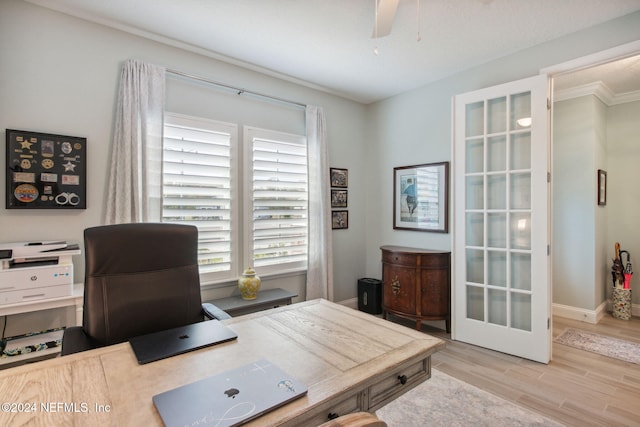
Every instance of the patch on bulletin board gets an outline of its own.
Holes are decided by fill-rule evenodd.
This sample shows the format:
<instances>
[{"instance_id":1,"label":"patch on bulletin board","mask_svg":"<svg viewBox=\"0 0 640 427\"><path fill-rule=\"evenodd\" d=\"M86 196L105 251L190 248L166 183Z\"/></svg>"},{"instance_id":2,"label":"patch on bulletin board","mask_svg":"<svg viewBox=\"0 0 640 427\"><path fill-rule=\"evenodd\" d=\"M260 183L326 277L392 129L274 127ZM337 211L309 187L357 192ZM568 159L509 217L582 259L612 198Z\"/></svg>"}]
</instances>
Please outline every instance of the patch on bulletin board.
<instances>
[{"instance_id":1,"label":"patch on bulletin board","mask_svg":"<svg viewBox=\"0 0 640 427\"><path fill-rule=\"evenodd\" d=\"M86 138L6 129L6 157L7 161L6 176L6 209L86 209L86 167L87 163L86 150Z\"/></svg>"}]
</instances>

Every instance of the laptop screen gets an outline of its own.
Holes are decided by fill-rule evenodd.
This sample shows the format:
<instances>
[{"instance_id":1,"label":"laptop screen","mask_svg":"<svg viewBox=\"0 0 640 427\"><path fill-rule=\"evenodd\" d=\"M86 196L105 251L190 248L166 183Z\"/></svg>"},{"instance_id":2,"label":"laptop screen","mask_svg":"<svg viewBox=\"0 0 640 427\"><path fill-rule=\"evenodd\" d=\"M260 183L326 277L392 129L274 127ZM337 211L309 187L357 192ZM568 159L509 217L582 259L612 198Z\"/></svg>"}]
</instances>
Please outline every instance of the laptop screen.
<instances>
[{"instance_id":1,"label":"laptop screen","mask_svg":"<svg viewBox=\"0 0 640 427\"><path fill-rule=\"evenodd\" d=\"M239 425L303 396L307 393L307 387L267 360L262 359L258 361L154 396L153 402L167 427L192 425L226 427Z\"/></svg>"}]
</instances>

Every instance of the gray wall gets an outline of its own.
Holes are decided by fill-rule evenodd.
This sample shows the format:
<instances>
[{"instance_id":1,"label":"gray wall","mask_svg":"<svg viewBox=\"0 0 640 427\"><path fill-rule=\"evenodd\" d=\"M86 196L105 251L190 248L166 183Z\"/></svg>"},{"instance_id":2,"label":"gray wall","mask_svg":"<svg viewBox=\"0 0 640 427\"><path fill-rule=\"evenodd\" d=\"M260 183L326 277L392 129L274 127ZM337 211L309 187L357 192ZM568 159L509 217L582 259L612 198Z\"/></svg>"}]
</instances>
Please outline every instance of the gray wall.
<instances>
[{"instance_id":1,"label":"gray wall","mask_svg":"<svg viewBox=\"0 0 640 427\"><path fill-rule=\"evenodd\" d=\"M597 180L596 169L606 169L606 107L596 96L585 96L554 103L553 152L553 249L552 253L553 271L553 302L563 305L593 309L604 301L603 269L606 269L606 261L602 256L606 226L604 219L607 211L596 203Z\"/></svg>"},{"instance_id":2,"label":"gray wall","mask_svg":"<svg viewBox=\"0 0 640 427\"><path fill-rule=\"evenodd\" d=\"M0 137L3 141L6 128L86 137L88 156L88 198L86 210L60 212L53 210L29 211L0 208L0 242L13 242L58 239L81 243L84 228L102 224L105 210L108 168L118 81L122 62L127 59L135 58L214 80L295 101L324 107L328 123L330 166L349 168L349 229L334 231L335 276L335 300L355 298L357 278L364 276L365 255L363 249L365 238L365 164L362 154L365 150L366 108L361 104L200 55L58 13L21 1L0 1ZM242 123L300 133L304 132L304 111L214 91L207 87L168 78L167 107L175 112L196 114L220 120L237 120L242 117ZM32 329L53 327L73 321L75 314L72 308L14 316L9 320L8 337ZM299 293L304 298L304 274L264 280L264 288L283 287ZM227 296L236 291L235 283L222 283L204 291L205 299ZM84 272L82 256L74 258L76 281L82 281ZM0 182L4 198L5 176L2 172ZM0 162L5 163L5 149Z\"/></svg>"},{"instance_id":3,"label":"gray wall","mask_svg":"<svg viewBox=\"0 0 640 427\"><path fill-rule=\"evenodd\" d=\"M349 169L349 230L334 231L334 262L335 300L355 298L357 277L380 277L380 244L391 244L450 249L452 235L392 230L392 167L447 160L451 159L451 98L456 94L537 74L542 68L632 41L640 39L640 13L636 13L465 71L443 80L369 106L363 105L192 52L158 43L18 1L1 1L0 10L0 129L11 128L88 137L88 209L75 212L0 210L0 240L4 242L49 239L81 240L83 228L101 224L104 216L107 175L117 83L122 60L135 58L284 98L324 107L327 115L331 166ZM171 82L168 90L169 106L195 112L223 113L228 104L207 104L204 91L193 95L198 105L188 103L191 99L180 93L179 82ZM9 324L7 335L18 333L36 319L41 327L52 327L75 315L69 310L50 310L51 313L34 313ZM262 126L282 125L282 117L294 117L297 113L267 106L262 110L253 112L247 120L261 121ZM265 287L281 286L295 290L302 290L304 277L294 276L266 282ZM234 284L222 284L206 292L205 298L225 296L235 291ZM82 259L77 257L76 280L82 280ZM0 187L5 187L5 175L0 173ZM232 109L242 109L241 104L233 104Z\"/></svg>"},{"instance_id":4,"label":"gray wall","mask_svg":"<svg viewBox=\"0 0 640 427\"><path fill-rule=\"evenodd\" d=\"M640 101L608 106L594 95L589 95L554 103L553 240L553 303L593 310L611 297L611 269L615 243L619 242L622 248L630 252L632 264L637 258L640 250L640 230L637 225L637 211L640 207L640 188L632 183L640 182L640 172L636 166L640 161ZM607 204L599 207L596 202L598 168L607 171ZM633 303L640 304L640 298L637 293L633 295Z\"/></svg>"},{"instance_id":5,"label":"gray wall","mask_svg":"<svg viewBox=\"0 0 640 427\"><path fill-rule=\"evenodd\" d=\"M522 51L457 74L437 82L374 104L369 107L368 141L373 149L367 153L367 160L372 167L367 172L367 211L367 259L366 270L369 277L380 277L381 271L379 246L388 244L447 250L451 249L453 230L447 235L419 232L392 230L392 172L394 167L451 160L452 122L452 97L459 94L539 74L539 70L640 39L640 13L634 13L623 17ZM601 284L596 290L595 285L589 288L588 304L581 301L567 301L567 304L587 309L594 309L595 293L602 294ZM593 261L586 262L577 268L586 268L589 272L594 273ZM597 250L602 253L607 252L605 248Z\"/></svg>"},{"instance_id":6,"label":"gray wall","mask_svg":"<svg viewBox=\"0 0 640 427\"><path fill-rule=\"evenodd\" d=\"M631 283L634 290L632 294L634 307L640 306L640 224L639 220L640 202L640 101L610 106L607 112L607 128L606 132L607 144L607 173L608 178L607 201L605 258L609 269L613 255L614 242L620 242L622 248L630 252L635 273ZM607 296L611 293L611 279L607 270L606 279Z\"/></svg>"}]
</instances>

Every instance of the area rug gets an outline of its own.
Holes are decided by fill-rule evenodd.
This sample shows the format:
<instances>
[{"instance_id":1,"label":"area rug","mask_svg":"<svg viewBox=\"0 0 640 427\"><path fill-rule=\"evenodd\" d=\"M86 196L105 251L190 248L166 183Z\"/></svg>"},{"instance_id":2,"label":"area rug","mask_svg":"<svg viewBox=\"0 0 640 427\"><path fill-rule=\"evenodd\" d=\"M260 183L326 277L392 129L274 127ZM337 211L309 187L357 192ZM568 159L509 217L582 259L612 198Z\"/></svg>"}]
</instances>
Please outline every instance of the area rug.
<instances>
[{"instance_id":1,"label":"area rug","mask_svg":"<svg viewBox=\"0 0 640 427\"><path fill-rule=\"evenodd\" d=\"M452 427L471 426L512 427L527 426L541 426L558 427L563 425L545 417L443 373L432 368L432 377L428 380L376 411L377 416L391 427L413 427L442 426Z\"/></svg>"},{"instance_id":2,"label":"area rug","mask_svg":"<svg viewBox=\"0 0 640 427\"><path fill-rule=\"evenodd\" d=\"M637 364L640 364L640 344L628 341L572 328L568 328L553 340L558 343L617 359Z\"/></svg>"}]
</instances>

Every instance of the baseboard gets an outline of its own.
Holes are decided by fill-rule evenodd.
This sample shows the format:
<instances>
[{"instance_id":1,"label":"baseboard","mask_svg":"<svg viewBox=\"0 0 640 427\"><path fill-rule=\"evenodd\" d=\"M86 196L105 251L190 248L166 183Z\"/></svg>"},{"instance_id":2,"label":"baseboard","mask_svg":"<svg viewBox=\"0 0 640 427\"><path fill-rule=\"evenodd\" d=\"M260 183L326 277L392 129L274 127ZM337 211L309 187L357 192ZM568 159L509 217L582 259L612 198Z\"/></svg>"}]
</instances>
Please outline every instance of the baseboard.
<instances>
[{"instance_id":1,"label":"baseboard","mask_svg":"<svg viewBox=\"0 0 640 427\"><path fill-rule=\"evenodd\" d=\"M589 310L581 308L554 303L552 306L552 315L574 320L583 321L588 323L597 324L607 312L611 311L611 301L605 301L594 310ZM358 309L358 299L356 298L349 299L337 302L337 303L354 309ZM640 306L636 305L632 307L632 316L640 316Z\"/></svg>"},{"instance_id":2,"label":"baseboard","mask_svg":"<svg viewBox=\"0 0 640 427\"><path fill-rule=\"evenodd\" d=\"M354 298L350 299L337 302L336 303L355 309L359 308L358 307L358 298Z\"/></svg>"},{"instance_id":3,"label":"baseboard","mask_svg":"<svg viewBox=\"0 0 640 427\"><path fill-rule=\"evenodd\" d=\"M597 324L607 311L607 302L605 301L594 310L589 310L581 308L553 303L552 308L553 315L574 320L583 321L588 323Z\"/></svg>"}]
</instances>

